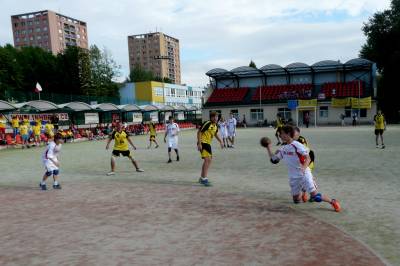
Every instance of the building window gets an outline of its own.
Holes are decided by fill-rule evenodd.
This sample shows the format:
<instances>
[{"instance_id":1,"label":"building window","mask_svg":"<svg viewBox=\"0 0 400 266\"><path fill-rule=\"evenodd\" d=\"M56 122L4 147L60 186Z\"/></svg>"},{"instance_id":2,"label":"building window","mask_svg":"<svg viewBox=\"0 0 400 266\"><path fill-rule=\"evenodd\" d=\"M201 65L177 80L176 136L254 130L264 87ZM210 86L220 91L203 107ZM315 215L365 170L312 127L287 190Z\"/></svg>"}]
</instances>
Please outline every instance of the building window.
<instances>
[{"instance_id":1,"label":"building window","mask_svg":"<svg viewBox=\"0 0 400 266\"><path fill-rule=\"evenodd\" d=\"M285 107L286 108L278 108L278 114L280 114L280 116L286 120L292 119L291 118L291 111L290 109Z\"/></svg>"},{"instance_id":2,"label":"building window","mask_svg":"<svg viewBox=\"0 0 400 266\"><path fill-rule=\"evenodd\" d=\"M154 90L155 96L163 96L163 89L161 88L155 88Z\"/></svg>"},{"instance_id":3,"label":"building window","mask_svg":"<svg viewBox=\"0 0 400 266\"><path fill-rule=\"evenodd\" d=\"M264 114L263 109L250 109L250 119L253 121L260 121L264 120Z\"/></svg>"},{"instance_id":4,"label":"building window","mask_svg":"<svg viewBox=\"0 0 400 266\"><path fill-rule=\"evenodd\" d=\"M328 116L328 106L320 106L319 111L320 111L319 116L325 118L329 117Z\"/></svg>"},{"instance_id":5,"label":"building window","mask_svg":"<svg viewBox=\"0 0 400 266\"><path fill-rule=\"evenodd\" d=\"M36 32L40 32L41 30L41 28L36 28Z\"/></svg>"}]
</instances>

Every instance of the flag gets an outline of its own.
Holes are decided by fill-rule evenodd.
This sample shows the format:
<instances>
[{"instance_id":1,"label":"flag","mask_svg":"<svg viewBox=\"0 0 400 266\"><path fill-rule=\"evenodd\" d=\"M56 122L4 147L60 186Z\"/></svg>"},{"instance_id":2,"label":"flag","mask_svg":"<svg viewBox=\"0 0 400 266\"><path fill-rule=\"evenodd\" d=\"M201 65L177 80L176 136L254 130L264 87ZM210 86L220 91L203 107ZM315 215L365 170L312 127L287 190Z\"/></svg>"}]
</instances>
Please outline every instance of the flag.
<instances>
[{"instance_id":1,"label":"flag","mask_svg":"<svg viewBox=\"0 0 400 266\"><path fill-rule=\"evenodd\" d=\"M35 92L39 93L43 90L42 89L41 85L37 82L35 89Z\"/></svg>"}]
</instances>

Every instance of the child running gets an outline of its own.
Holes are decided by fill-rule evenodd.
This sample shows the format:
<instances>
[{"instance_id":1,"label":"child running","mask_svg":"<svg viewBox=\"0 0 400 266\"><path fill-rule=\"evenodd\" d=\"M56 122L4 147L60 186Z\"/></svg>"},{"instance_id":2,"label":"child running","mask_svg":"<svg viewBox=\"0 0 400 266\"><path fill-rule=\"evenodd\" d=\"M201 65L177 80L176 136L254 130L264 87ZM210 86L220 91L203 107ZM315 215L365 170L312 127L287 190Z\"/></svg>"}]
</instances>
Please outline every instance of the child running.
<instances>
[{"instance_id":1,"label":"child running","mask_svg":"<svg viewBox=\"0 0 400 266\"><path fill-rule=\"evenodd\" d=\"M148 149L150 149L152 144L152 142L154 142L156 146L154 147L156 148L160 147L159 146L156 139L157 134L155 126L153 122L149 122L149 135L150 133L149 144Z\"/></svg>"},{"instance_id":2,"label":"child running","mask_svg":"<svg viewBox=\"0 0 400 266\"><path fill-rule=\"evenodd\" d=\"M131 152L130 152L128 143L136 150L135 146L130 139L124 128L118 123L116 126L116 130L112 132L112 133L107 142L106 148L108 151L110 143L113 139L114 141L114 147L112 152L111 163L111 172L107 173L108 176L113 175L115 175L115 158L120 156L121 154L125 157L128 157L131 161L136 169L137 172L144 172L144 170L140 169L138 165L136 160L132 157Z\"/></svg>"},{"instance_id":3,"label":"child running","mask_svg":"<svg viewBox=\"0 0 400 266\"><path fill-rule=\"evenodd\" d=\"M202 160L203 158L203 163L201 172L201 176L198 181L205 186L209 186L210 184L208 178L208 171L211 164L212 158L212 154L211 143L214 136L219 141L221 148L224 148L224 144L218 135L217 116L217 112L210 112L210 120L204 122L198 131L197 136L197 147L201 154Z\"/></svg>"},{"instance_id":4,"label":"child running","mask_svg":"<svg viewBox=\"0 0 400 266\"><path fill-rule=\"evenodd\" d=\"M42 157L43 163L46 171L39 185L42 190L47 190L46 181L48 177L53 176L54 181L53 186L54 189L61 189L61 186L58 181L60 164L59 161L58 156L60 152L62 144L62 137L60 134L56 134L53 138L49 139L49 142L45 151Z\"/></svg>"},{"instance_id":5,"label":"child running","mask_svg":"<svg viewBox=\"0 0 400 266\"><path fill-rule=\"evenodd\" d=\"M169 159L166 163L172 163L171 154L173 148L176 154L176 160L178 161L180 160L178 148L178 134L180 130L179 126L178 124L174 122L174 120L172 116L170 116L169 119L169 123L167 124L164 138L164 142L167 142L167 136L168 138L168 155Z\"/></svg>"},{"instance_id":6,"label":"child running","mask_svg":"<svg viewBox=\"0 0 400 266\"><path fill-rule=\"evenodd\" d=\"M289 175L289 182L294 203L296 204L300 203L302 190L304 188L309 193L311 198L310 201L321 202L329 202L336 212L340 212L341 208L338 201L334 199L330 199L329 197L318 192L310 169L308 166L311 160L308 151L304 145L293 139L294 135L294 127L286 125L281 128L280 137L285 144L274 153L272 152L270 142L267 147L267 151L270 158L271 163L276 164L283 159L287 164Z\"/></svg>"}]
</instances>

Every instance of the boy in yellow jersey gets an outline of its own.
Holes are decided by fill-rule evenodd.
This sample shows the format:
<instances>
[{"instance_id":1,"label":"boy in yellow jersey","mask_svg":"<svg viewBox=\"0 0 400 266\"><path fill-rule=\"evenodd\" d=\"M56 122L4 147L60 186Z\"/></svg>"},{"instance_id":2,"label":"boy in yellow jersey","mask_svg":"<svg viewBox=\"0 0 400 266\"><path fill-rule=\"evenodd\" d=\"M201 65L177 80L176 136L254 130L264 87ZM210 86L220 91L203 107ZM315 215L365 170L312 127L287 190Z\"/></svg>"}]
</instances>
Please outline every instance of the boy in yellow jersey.
<instances>
[{"instance_id":1,"label":"boy in yellow jersey","mask_svg":"<svg viewBox=\"0 0 400 266\"><path fill-rule=\"evenodd\" d=\"M36 120L36 123L34 127L33 125L33 131L35 143L36 146L40 146L41 142L41 136L40 138L41 132L41 123Z\"/></svg>"},{"instance_id":2,"label":"boy in yellow jersey","mask_svg":"<svg viewBox=\"0 0 400 266\"><path fill-rule=\"evenodd\" d=\"M280 140L280 131L284 124L280 114L277 114L276 127L276 131L275 135L277 139L277 141L278 141L276 145L278 146L278 145L282 144Z\"/></svg>"},{"instance_id":3,"label":"boy in yellow jersey","mask_svg":"<svg viewBox=\"0 0 400 266\"><path fill-rule=\"evenodd\" d=\"M386 129L386 122L384 116L381 111L382 110L378 110L378 112L374 117L375 128L376 142L376 148L379 148L378 140L379 136L380 136L382 147L383 150L385 147L383 139L383 134Z\"/></svg>"},{"instance_id":4,"label":"boy in yellow jersey","mask_svg":"<svg viewBox=\"0 0 400 266\"><path fill-rule=\"evenodd\" d=\"M214 136L219 142L222 149L224 145L218 134L217 116L217 112L211 112L209 121L204 122L198 131L197 136L197 146L199 151L200 151L203 162L201 173L201 177L200 177L198 182L206 186L210 185L207 177L209 168L211 164L212 158L211 142Z\"/></svg>"},{"instance_id":5,"label":"boy in yellow jersey","mask_svg":"<svg viewBox=\"0 0 400 266\"><path fill-rule=\"evenodd\" d=\"M53 138L54 136L54 127L49 120L45 125L45 134L47 138Z\"/></svg>"},{"instance_id":6,"label":"boy in yellow jersey","mask_svg":"<svg viewBox=\"0 0 400 266\"><path fill-rule=\"evenodd\" d=\"M12 118L11 125L12 123L13 133L13 134L15 140L17 133L18 135L18 130L20 125L19 124L19 118L18 120L17 116L13 116Z\"/></svg>"},{"instance_id":7,"label":"boy in yellow jersey","mask_svg":"<svg viewBox=\"0 0 400 266\"><path fill-rule=\"evenodd\" d=\"M116 128L117 129L113 131L107 142L106 148L108 151L110 143L113 139L114 141L114 147L112 152L111 163L111 171L106 175L114 175L115 173L115 158L120 156L121 154L125 157L128 157L131 161L135 167L137 172L143 172L145 171L139 168L137 163L132 156L129 147L128 143L136 150L135 146L130 139L128 135L121 125L117 123Z\"/></svg>"},{"instance_id":8,"label":"boy in yellow jersey","mask_svg":"<svg viewBox=\"0 0 400 266\"><path fill-rule=\"evenodd\" d=\"M29 148L29 128L28 123L24 122L24 124L23 122L19 128L19 131L21 135L22 141L22 148L26 147Z\"/></svg>"},{"instance_id":9,"label":"boy in yellow jersey","mask_svg":"<svg viewBox=\"0 0 400 266\"><path fill-rule=\"evenodd\" d=\"M154 147L156 148L160 147L159 146L156 140L157 133L156 130L155 126L153 122L150 122L149 125L149 135L150 133L149 144L148 149L150 149L152 144L152 142L154 142L156 146Z\"/></svg>"}]
</instances>

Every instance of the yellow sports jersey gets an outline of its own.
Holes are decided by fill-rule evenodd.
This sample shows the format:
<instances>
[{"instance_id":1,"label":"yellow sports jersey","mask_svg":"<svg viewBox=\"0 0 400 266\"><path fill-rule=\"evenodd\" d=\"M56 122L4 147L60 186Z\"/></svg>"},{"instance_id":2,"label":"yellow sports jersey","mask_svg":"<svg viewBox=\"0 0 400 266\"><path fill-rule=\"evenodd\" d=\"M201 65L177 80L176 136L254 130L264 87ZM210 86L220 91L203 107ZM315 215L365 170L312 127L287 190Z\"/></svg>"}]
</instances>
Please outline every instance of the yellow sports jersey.
<instances>
[{"instance_id":1,"label":"yellow sports jersey","mask_svg":"<svg viewBox=\"0 0 400 266\"><path fill-rule=\"evenodd\" d=\"M151 123L149 126L149 129L150 135L154 135L155 137L156 133L156 130L154 124Z\"/></svg>"},{"instance_id":2,"label":"yellow sports jersey","mask_svg":"<svg viewBox=\"0 0 400 266\"><path fill-rule=\"evenodd\" d=\"M25 124L24 124L20 126L19 129L21 135L27 135L28 133L28 126Z\"/></svg>"},{"instance_id":3,"label":"yellow sports jersey","mask_svg":"<svg viewBox=\"0 0 400 266\"><path fill-rule=\"evenodd\" d=\"M0 118L0 128L5 128L6 126L6 120L4 118Z\"/></svg>"},{"instance_id":4,"label":"yellow sports jersey","mask_svg":"<svg viewBox=\"0 0 400 266\"><path fill-rule=\"evenodd\" d=\"M41 127L42 125L41 120L40 119L36 119L35 122L35 124Z\"/></svg>"},{"instance_id":5,"label":"yellow sports jersey","mask_svg":"<svg viewBox=\"0 0 400 266\"><path fill-rule=\"evenodd\" d=\"M200 129L201 133L201 143L211 144L213 137L217 134L218 130L218 126L214 123L210 121L207 121L203 123Z\"/></svg>"},{"instance_id":6,"label":"yellow sports jersey","mask_svg":"<svg viewBox=\"0 0 400 266\"><path fill-rule=\"evenodd\" d=\"M68 130L67 133L68 136L72 137L73 136L73 132L70 130Z\"/></svg>"},{"instance_id":7,"label":"yellow sports jersey","mask_svg":"<svg viewBox=\"0 0 400 266\"><path fill-rule=\"evenodd\" d=\"M309 149L309 154L311 161L309 165L309 167L312 171L314 169L315 165L314 160L315 162L315 155L313 151L311 150L309 145L307 141L303 136L299 136L298 140L297 141L299 142Z\"/></svg>"},{"instance_id":8,"label":"yellow sports jersey","mask_svg":"<svg viewBox=\"0 0 400 266\"><path fill-rule=\"evenodd\" d=\"M35 126L33 126L33 131L35 136L36 135L37 136L41 134L41 127L37 125Z\"/></svg>"},{"instance_id":9,"label":"yellow sports jersey","mask_svg":"<svg viewBox=\"0 0 400 266\"><path fill-rule=\"evenodd\" d=\"M298 140L297 141L299 142L308 148L309 148L308 142L307 141L303 136L299 136Z\"/></svg>"},{"instance_id":10,"label":"yellow sports jersey","mask_svg":"<svg viewBox=\"0 0 400 266\"><path fill-rule=\"evenodd\" d=\"M376 115L375 115L374 119L375 125L375 129L378 129L383 130L385 127L385 123L384 125L385 119L383 115L384 114L378 114Z\"/></svg>"},{"instance_id":11,"label":"yellow sports jersey","mask_svg":"<svg viewBox=\"0 0 400 266\"><path fill-rule=\"evenodd\" d=\"M278 118L276 121L276 127L278 128L283 127L283 122L281 118Z\"/></svg>"},{"instance_id":12,"label":"yellow sports jersey","mask_svg":"<svg viewBox=\"0 0 400 266\"><path fill-rule=\"evenodd\" d=\"M12 127L14 128L18 128L19 126L19 120L15 118L13 119L12 120Z\"/></svg>"},{"instance_id":13,"label":"yellow sports jersey","mask_svg":"<svg viewBox=\"0 0 400 266\"><path fill-rule=\"evenodd\" d=\"M111 136L112 139L114 139L114 150L122 151L126 151L129 150L128 142L127 138L128 136L126 132L124 131L121 132L121 133L117 131L114 131Z\"/></svg>"},{"instance_id":14,"label":"yellow sports jersey","mask_svg":"<svg viewBox=\"0 0 400 266\"><path fill-rule=\"evenodd\" d=\"M54 128L54 127L51 123L47 123L45 126L45 132L48 133L52 133Z\"/></svg>"}]
</instances>

